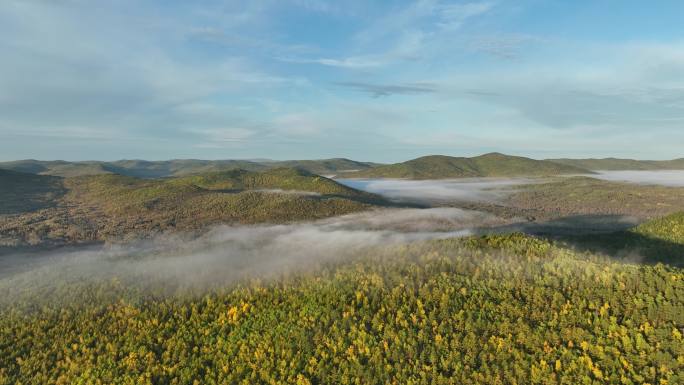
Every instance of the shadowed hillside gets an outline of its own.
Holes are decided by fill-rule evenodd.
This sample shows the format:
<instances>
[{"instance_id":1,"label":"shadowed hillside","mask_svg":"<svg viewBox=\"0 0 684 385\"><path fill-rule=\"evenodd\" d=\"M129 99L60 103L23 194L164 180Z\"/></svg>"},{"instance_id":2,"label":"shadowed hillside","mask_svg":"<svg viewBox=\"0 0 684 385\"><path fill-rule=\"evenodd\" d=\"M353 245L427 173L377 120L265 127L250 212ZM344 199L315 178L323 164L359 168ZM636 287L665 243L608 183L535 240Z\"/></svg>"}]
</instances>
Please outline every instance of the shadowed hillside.
<instances>
[{"instance_id":1,"label":"shadowed hillside","mask_svg":"<svg viewBox=\"0 0 684 385\"><path fill-rule=\"evenodd\" d=\"M62 178L49 176L43 176L5 170L0 170L0 214L14 214L22 212L32 211L52 206L57 198L61 197L65 191L62 184Z\"/></svg>"},{"instance_id":2,"label":"shadowed hillside","mask_svg":"<svg viewBox=\"0 0 684 385\"><path fill-rule=\"evenodd\" d=\"M584 235L578 236L569 235L560 238L577 249L598 253L604 253L618 258L622 258L632 261L651 264L664 263L675 266L684 267L684 212L678 212L665 217L652 220L630 229L607 234Z\"/></svg>"},{"instance_id":3,"label":"shadowed hillside","mask_svg":"<svg viewBox=\"0 0 684 385\"><path fill-rule=\"evenodd\" d=\"M564 165L552 162L495 153L492 153L470 158L456 157L438 155L428 156L415 159L406 162L376 167L364 171L342 174L346 178L395 178L418 179L438 179L476 177L507 177L530 176L543 176L569 174L590 173L589 171L577 167Z\"/></svg>"}]
</instances>

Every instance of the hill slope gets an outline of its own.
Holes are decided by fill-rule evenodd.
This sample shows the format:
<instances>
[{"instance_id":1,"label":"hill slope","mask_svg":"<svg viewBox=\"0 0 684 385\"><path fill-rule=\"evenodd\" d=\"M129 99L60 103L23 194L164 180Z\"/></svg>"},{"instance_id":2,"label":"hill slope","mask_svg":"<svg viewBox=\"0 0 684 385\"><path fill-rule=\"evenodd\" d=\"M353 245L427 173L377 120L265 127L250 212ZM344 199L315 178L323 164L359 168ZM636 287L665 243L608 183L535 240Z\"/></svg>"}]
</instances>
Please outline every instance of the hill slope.
<instances>
[{"instance_id":1,"label":"hill slope","mask_svg":"<svg viewBox=\"0 0 684 385\"><path fill-rule=\"evenodd\" d=\"M473 177L506 177L529 176L542 176L568 174L591 173L587 170L573 166L564 165L552 162L536 160L524 157L512 156L496 153L492 153L470 158L436 155L423 157L400 163L376 167L363 171L343 174L343 177L356 178L396 178L419 179L439 179Z\"/></svg>"},{"instance_id":2,"label":"hill slope","mask_svg":"<svg viewBox=\"0 0 684 385\"><path fill-rule=\"evenodd\" d=\"M601 159L547 159L550 161L566 165L592 170L618 171L619 170L684 170L684 158L672 160L664 161L638 160L630 159L607 158Z\"/></svg>"},{"instance_id":3,"label":"hill slope","mask_svg":"<svg viewBox=\"0 0 684 385\"><path fill-rule=\"evenodd\" d=\"M371 195L338 183L331 179L320 176L301 169L291 168L278 168L260 172L252 172L239 169L178 178L173 180L173 184L191 184L210 190L276 189L301 191L350 197L370 197Z\"/></svg>"},{"instance_id":4,"label":"hill slope","mask_svg":"<svg viewBox=\"0 0 684 385\"><path fill-rule=\"evenodd\" d=\"M684 246L684 211L672 214L665 217L652 220L641 225L632 230L634 233L651 238Z\"/></svg>"},{"instance_id":5,"label":"hill slope","mask_svg":"<svg viewBox=\"0 0 684 385\"><path fill-rule=\"evenodd\" d=\"M551 181L546 183L534 184L519 187L517 192L510 196L507 200L507 205L521 209L534 211L537 217L557 217L580 215L625 215L637 217L641 219L651 219L673 213L684 209L684 189L680 188L652 185L640 185L605 181L588 177L580 176Z\"/></svg>"}]
</instances>

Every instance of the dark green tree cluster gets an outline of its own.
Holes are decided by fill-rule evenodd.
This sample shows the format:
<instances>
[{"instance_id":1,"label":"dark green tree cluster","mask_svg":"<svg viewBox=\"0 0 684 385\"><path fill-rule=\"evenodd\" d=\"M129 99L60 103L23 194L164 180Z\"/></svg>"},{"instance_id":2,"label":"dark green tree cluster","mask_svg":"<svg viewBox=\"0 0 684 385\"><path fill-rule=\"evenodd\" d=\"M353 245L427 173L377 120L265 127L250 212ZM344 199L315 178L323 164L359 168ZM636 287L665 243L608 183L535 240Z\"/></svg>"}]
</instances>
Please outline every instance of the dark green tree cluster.
<instances>
[{"instance_id":1,"label":"dark green tree cluster","mask_svg":"<svg viewBox=\"0 0 684 385\"><path fill-rule=\"evenodd\" d=\"M415 384L684 384L684 270L661 265L651 266L618 263L564 249L534 238L516 234L418 243L372 251L348 261L329 264L267 282L246 281L236 286L165 294L130 277L76 281L20 294L8 287L0 286L3 302L0 319L0 384Z\"/></svg>"}]
</instances>

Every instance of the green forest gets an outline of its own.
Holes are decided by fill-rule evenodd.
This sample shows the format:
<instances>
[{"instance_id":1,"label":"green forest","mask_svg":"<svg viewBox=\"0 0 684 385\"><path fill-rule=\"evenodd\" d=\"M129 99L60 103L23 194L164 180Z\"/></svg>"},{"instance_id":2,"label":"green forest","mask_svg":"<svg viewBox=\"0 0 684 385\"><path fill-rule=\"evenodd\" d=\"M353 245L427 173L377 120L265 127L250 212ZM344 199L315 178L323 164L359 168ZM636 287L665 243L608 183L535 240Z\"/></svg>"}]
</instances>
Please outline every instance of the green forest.
<instances>
[{"instance_id":1,"label":"green forest","mask_svg":"<svg viewBox=\"0 0 684 385\"><path fill-rule=\"evenodd\" d=\"M7 384L550 384L681 384L684 380L684 270L672 267L623 263L589 253L574 251L544 240L518 234L420 242L366 251L349 260L322 263L266 281L253 277L231 285L171 286L168 282L113 275L105 279L64 280L60 286L34 285L32 291L23 290L9 279L1 286L0 349L0 383Z\"/></svg>"}]
</instances>

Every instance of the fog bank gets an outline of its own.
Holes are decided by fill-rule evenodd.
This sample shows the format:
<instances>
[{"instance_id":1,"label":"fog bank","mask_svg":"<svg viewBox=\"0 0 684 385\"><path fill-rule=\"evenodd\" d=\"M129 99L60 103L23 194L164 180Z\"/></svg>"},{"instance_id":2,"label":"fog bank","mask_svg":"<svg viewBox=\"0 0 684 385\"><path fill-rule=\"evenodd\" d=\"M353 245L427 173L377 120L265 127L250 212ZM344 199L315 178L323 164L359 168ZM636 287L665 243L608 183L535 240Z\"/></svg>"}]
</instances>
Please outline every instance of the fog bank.
<instances>
[{"instance_id":1,"label":"fog bank","mask_svg":"<svg viewBox=\"0 0 684 385\"><path fill-rule=\"evenodd\" d=\"M10 255L2 257L0 276L0 295L42 288L48 292L51 285L87 280L101 280L119 277L134 279L141 284L160 282L177 287L206 287L214 285L224 285L250 278L267 279L275 275L304 270L335 260L361 255L367 248L382 247L423 240L465 236L475 233L478 227L501 225L503 221L488 214L454 208L437 208L433 209L386 209L348 215L314 222L283 225L243 226L217 226L199 238L187 239L180 235L162 236L152 240L135 244L104 247L89 247L68 251L49 252L37 255ZM12 264L22 264L21 270Z\"/></svg>"},{"instance_id":2,"label":"fog bank","mask_svg":"<svg viewBox=\"0 0 684 385\"><path fill-rule=\"evenodd\" d=\"M420 203L468 202L483 203L499 203L514 191L514 186L535 183L534 179L518 178L464 178L463 179L431 180L372 179L337 179L337 181L350 187L382 195L394 201Z\"/></svg>"},{"instance_id":3,"label":"fog bank","mask_svg":"<svg viewBox=\"0 0 684 385\"><path fill-rule=\"evenodd\" d=\"M625 182L641 184L660 185L674 187L684 187L684 170L657 170L655 171L597 171L597 175L591 175L592 177L604 180L621 182Z\"/></svg>"}]
</instances>

